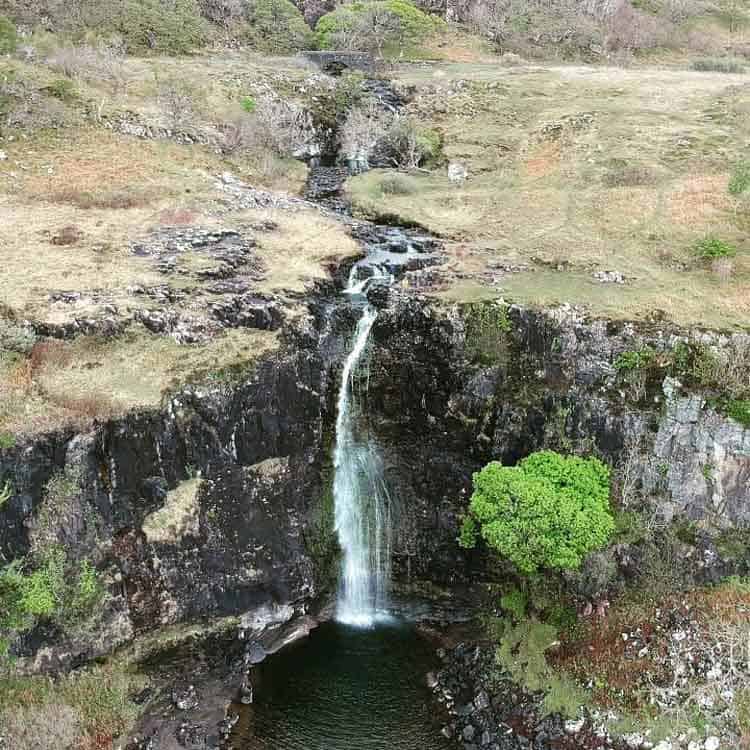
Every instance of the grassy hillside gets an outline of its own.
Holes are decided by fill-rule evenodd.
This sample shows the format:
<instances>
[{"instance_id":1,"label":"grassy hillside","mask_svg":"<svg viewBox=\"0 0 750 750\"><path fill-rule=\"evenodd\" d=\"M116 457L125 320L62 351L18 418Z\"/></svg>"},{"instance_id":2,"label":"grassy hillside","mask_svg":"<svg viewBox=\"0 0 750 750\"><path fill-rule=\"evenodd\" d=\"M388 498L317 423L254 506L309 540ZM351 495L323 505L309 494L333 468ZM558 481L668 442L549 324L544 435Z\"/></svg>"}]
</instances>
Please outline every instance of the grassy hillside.
<instances>
[{"instance_id":1,"label":"grassy hillside","mask_svg":"<svg viewBox=\"0 0 750 750\"><path fill-rule=\"evenodd\" d=\"M745 76L677 70L522 66L509 69L494 64L465 63L432 67L402 66L396 79L417 91L408 111L422 123L443 135L445 158L468 166L467 182L451 184L444 167L402 175L394 188L392 176L376 171L351 179L348 187L358 213L372 217L392 213L449 238L453 272L446 275L446 296L462 299L501 293L518 300L544 304L562 301L587 304L595 311L620 317L663 315L679 323L724 327L746 326L750 309L750 192L730 193L729 182L742 171L750 137L750 82ZM709 238L725 244L727 257L712 257L704 242ZM592 274L616 270L626 283L600 283Z\"/></svg>"}]
</instances>

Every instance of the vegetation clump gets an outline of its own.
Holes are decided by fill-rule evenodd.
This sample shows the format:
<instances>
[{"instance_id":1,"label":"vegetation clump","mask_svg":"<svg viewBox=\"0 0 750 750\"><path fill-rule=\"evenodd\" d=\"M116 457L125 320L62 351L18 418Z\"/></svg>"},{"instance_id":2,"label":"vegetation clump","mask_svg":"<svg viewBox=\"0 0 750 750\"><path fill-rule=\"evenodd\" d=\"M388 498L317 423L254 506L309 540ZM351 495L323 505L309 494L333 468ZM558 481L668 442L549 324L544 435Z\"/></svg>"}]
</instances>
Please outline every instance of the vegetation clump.
<instances>
[{"instance_id":1,"label":"vegetation clump","mask_svg":"<svg viewBox=\"0 0 750 750\"><path fill-rule=\"evenodd\" d=\"M355 2L342 5L319 19L315 29L318 45L323 49L341 49L368 52L380 57L390 52L400 52L410 45L418 43L441 27L441 21L423 12L408 0L372 0L368 2Z\"/></svg>"},{"instance_id":2,"label":"vegetation clump","mask_svg":"<svg viewBox=\"0 0 750 750\"><path fill-rule=\"evenodd\" d=\"M606 545L616 526L609 506L610 486L610 470L598 459L566 456L550 451L540 451L529 456L514 467L506 467L495 461L474 475L474 492L461 531L460 544L465 547L474 547L479 536L493 549L512 562L522 574L534 574L540 569L578 569L587 554Z\"/></svg>"},{"instance_id":3,"label":"vegetation clump","mask_svg":"<svg viewBox=\"0 0 750 750\"><path fill-rule=\"evenodd\" d=\"M723 410L726 415L746 428L750 428L750 399L732 399L725 402Z\"/></svg>"},{"instance_id":4,"label":"vegetation clump","mask_svg":"<svg viewBox=\"0 0 750 750\"><path fill-rule=\"evenodd\" d=\"M744 73L745 69L743 64L738 60L730 58L706 58L697 60L692 63L692 69L699 72L715 72L729 74L739 74Z\"/></svg>"},{"instance_id":5,"label":"vegetation clump","mask_svg":"<svg viewBox=\"0 0 750 750\"><path fill-rule=\"evenodd\" d=\"M129 52L139 52L148 51L172 54L186 54L205 44L208 39L208 29L196 0L125 0L116 4L102 4L97 7L92 7L92 27L98 26L100 31L108 31L120 34Z\"/></svg>"},{"instance_id":6,"label":"vegetation clump","mask_svg":"<svg viewBox=\"0 0 750 750\"><path fill-rule=\"evenodd\" d=\"M741 161L733 169L728 186L729 193L735 197L750 191L750 161Z\"/></svg>"},{"instance_id":7,"label":"vegetation clump","mask_svg":"<svg viewBox=\"0 0 750 750\"><path fill-rule=\"evenodd\" d=\"M49 622L64 628L73 627L91 616L104 594L104 589L97 572L88 560L84 559L78 563L70 563L62 547L56 546L39 554L34 563L25 560L17 560L0 570L0 631L6 634L19 634L30 631L40 622ZM7 639L0 642L0 652L7 651L11 643Z\"/></svg>"},{"instance_id":8,"label":"vegetation clump","mask_svg":"<svg viewBox=\"0 0 750 750\"><path fill-rule=\"evenodd\" d=\"M465 309L466 331L466 342L467 352L472 360L483 365L493 365L501 361L507 352L508 344L508 337L512 330L512 325L508 312L508 306L498 302L488 303L479 302L467 305Z\"/></svg>"},{"instance_id":9,"label":"vegetation clump","mask_svg":"<svg viewBox=\"0 0 750 750\"><path fill-rule=\"evenodd\" d=\"M258 51L274 54L287 54L311 47L314 41L313 32L306 23L300 10L289 0L250 0L246 7L245 15L248 26L246 37L248 42Z\"/></svg>"},{"instance_id":10,"label":"vegetation clump","mask_svg":"<svg viewBox=\"0 0 750 750\"><path fill-rule=\"evenodd\" d=\"M0 15L0 54L9 54L15 52L17 45L17 33L15 25L4 15Z\"/></svg>"},{"instance_id":11,"label":"vegetation clump","mask_svg":"<svg viewBox=\"0 0 750 750\"><path fill-rule=\"evenodd\" d=\"M709 260L734 257L737 253L737 248L733 245L713 236L709 236L698 242L695 247L696 254L702 259Z\"/></svg>"},{"instance_id":12,"label":"vegetation clump","mask_svg":"<svg viewBox=\"0 0 750 750\"><path fill-rule=\"evenodd\" d=\"M638 350L625 351L618 356L614 363L615 369L619 372L626 372L646 369L652 366L656 362L657 354L655 350L650 346L646 346Z\"/></svg>"}]
</instances>

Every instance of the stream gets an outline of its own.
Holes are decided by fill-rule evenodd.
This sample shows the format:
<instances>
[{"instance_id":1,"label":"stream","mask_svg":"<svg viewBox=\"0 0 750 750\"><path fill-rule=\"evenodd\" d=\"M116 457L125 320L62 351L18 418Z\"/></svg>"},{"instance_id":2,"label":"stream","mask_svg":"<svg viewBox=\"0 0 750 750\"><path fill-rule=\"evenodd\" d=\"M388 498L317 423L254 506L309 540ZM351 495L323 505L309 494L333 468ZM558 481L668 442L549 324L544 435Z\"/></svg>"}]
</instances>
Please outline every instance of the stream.
<instances>
[{"instance_id":1,"label":"stream","mask_svg":"<svg viewBox=\"0 0 750 750\"><path fill-rule=\"evenodd\" d=\"M341 549L341 571L333 621L320 625L309 637L276 654L252 671L253 704L238 708L240 718L232 736L233 747L248 750L435 750L451 747L441 733L439 718L435 714L425 675L437 666L434 647L418 633L415 624L397 615L389 600L392 522L392 505L377 444L369 434L366 412L368 345L378 312L367 296L375 287L388 287L407 273L438 262L438 243L432 238L410 229L355 222L351 231L366 253L352 268L341 298L360 312L342 368L336 410L333 493L336 531ZM349 212L342 190L347 171L330 161L311 167L306 197L337 212ZM395 98L382 98L383 84L379 82L383 106L393 111Z\"/></svg>"}]
</instances>

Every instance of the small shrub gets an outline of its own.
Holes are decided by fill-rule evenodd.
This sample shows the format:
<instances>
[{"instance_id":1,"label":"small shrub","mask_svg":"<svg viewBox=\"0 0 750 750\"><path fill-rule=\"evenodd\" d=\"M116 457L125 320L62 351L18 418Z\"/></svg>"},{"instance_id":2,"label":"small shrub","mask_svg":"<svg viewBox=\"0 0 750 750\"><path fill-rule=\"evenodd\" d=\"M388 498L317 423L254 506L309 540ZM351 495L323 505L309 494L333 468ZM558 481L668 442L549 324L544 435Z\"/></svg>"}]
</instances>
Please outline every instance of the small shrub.
<instances>
[{"instance_id":1,"label":"small shrub","mask_svg":"<svg viewBox=\"0 0 750 750\"><path fill-rule=\"evenodd\" d=\"M105 593L99 575L86 559L77 564L68 560L62 547L54 546L40 552L34 566L28 561L15 561L0 570L0 630L19 633L27 632L39 622L51 622L63 627L74 627L92 615ZM29 568L28 572L24 570L24 565Z\"/></svg>"},{"instance_id":2,"label":"small shrub","mask_svg":"<svg viewBox=\"0 0 750 750\"><path fill-rule=\"evenodd\" d=\"M6 432L0 432L0 450L5 450L14 448L16 444L16 437L12 433Z\"/></svg>"},{"instance_id":3,"label":"small shrub","mask_svg":"<svg viewBox=\"0 0 750 750\"><path fill-rule=\"evenodd\" d=\"M381 145L395 167L406 169L414 169L427 163L437 161L442 151L442 138L435 130L424 128L411 118L403 117L395 117L383 138Z\"/></svg>"},{"instance_id":4,"label":"small shrub","mask_svg":"<svg viewBox=\"0 0 750 750\"><path fill-rule=\"evenodd\" d=\"M368 52L381 58L389 47L401 51L408 45L417 43L441 27L441 21L423 12L408 0L376 0L368 2L358 2L342 5L320 18L315 28L318 45L324 49L342 49Z\"/></svg>"},{"instance_id":5,"label":"small shrub","mask_svg":"<svg viewBox=\"0 0 750 750\"><path fill-rule=\"evenodd\" d=\"M614 362L614 367L619 373L647 369L656 363L657 355L656 351L652 347L646 346L638 350L627 351L620 354Z\"/></svg>"},{"instance_id":6,"label":"small shrub","mask_svg":"<svg viewBox=\"0 0 750 750\"><path fill-rule=\"evenodd\" d=\"M243 18L245 10L244 0L198 0L199 7L204 18L217 25L228 28Z\"/></svg>"},{"instance_id":7,"label":"small shrub","mask_svg":"<svg viewBox=\"0 0 750 750\"><path fill-rule=\"evenodd\" d=\"M723 241L718 238L710 236L702 240L695 245L695 253L701 258L707 260L711 260L719 258L729 258L734 257L737 253L737 249L735 246Z\"/></svg>"},{"instance_id":8,"label":"small shrub","mask_svg":"<svg viewBox=\"0 0 750 750\"><path fill-rule=\"evenodd\" d=\"M13 491L12 486L9 480L6 480L4 484L0 485L0 511L9 501L13 495ZM2 444L0 444L0 448L3 448Z\"/></svg>"},{"instance_id":9,"label":"small shrub","mask_svg":"<svg viewBox=\"0 0 750 750\"><path fill-rule=\"evenodd\" d=\"M470 547L478 532L487 544L512 562L523 574L532 574L541 569L578 569L585 556L606 543L614 530L614 521L609 508L610 470L596 458L585 459L557 454L551 451L540 451L525 458L516 467L505 467L494 461L474 475L474 492L470 500L469 513L473 521L470 531L462 535L461 544Z\"/></svg>"},{"instance_id":10,"label":"small shrub","mask_svg":"<svg viewBox=\"0 0 750 750\"><path fill-rule=\"evenodd\" d=\"M694 61L691 66L693 70L701 72L715 72L729 74L740 74L745 72L744 66L740 61L729 58L707 58Z\"/></svg>"},{"instance_id":11,"label":"small shrub","mask_svg":"<svg viewBox=\"0 0 750 750\"><path fill-rule=\"evenodd\" d=\"M357 106L350 110L341 128L341 151L347 160L356 164L359 169L366 170L369 166L369 159L377 145L386 133L388 123L386 117L375 103L371 101L365 106ZM349 97L344 101L334 104L337 111L345 111L349 104Z\"/></svg>"},{"instance_id":12,"label":"small shrub","mask_svg":"<svg viewBox=\"0 0 750 750\"><path fill-rule=\"evenodd\" d=\"M545 714L558 713L566 717L575 717L581 706L586 703L585 693L569 678L556 674L548 663L545 654L557 640L558 632L555 627L532 618L526 618L513 627L505 627L502 635L500 645L496 652L496 663L508 674L515 683L522 685L530 692L540 692L544 693L543 710Z\"/></svg>"},{"instance_id":13,"label":"small shrub","mask_svg":"<svg viewBox=\"0 0 750 750\"><path fill-rule=\"evenodd\" d=\"M36 336L32 329L18 324L13 321L4 318L0 318L0 350L5 350L25 355L31 351L36 342Z\"/></svg>"},{"instance_id":14,"label":"small shrub","mask_svg":"<svg viewBox=\"0 0 750 750\"><path fill-rule=\"evenodd\" d=\"M78 226L70 225L61 228L57 233L52 236L51 241L53 245L60 246L71 246L80 242L83 237L83 233Z\"/></svg>"},{"instance_id":15,"label":"small shrub","mask_svg":"<svg viewBox=\"0 0 750 750\"><path fill-rule=\"evenodd\" d=\"M645 165L636 163L632 163L624 159L611 159L608 166L608 170L605 174L603 179L604 183L607 187L631 187L651 184L654 180L653 172Z\"/></svg>"},{"instance_id":16,"label":"small shrub","mask_svg":"<svg viewBox=\"0 0 750 750\"><path fill-rule=\"evenodd\" d=\"M240 104L244 112L251 114L257 109L257 102L253 97L249 96L245 96L241 98Z\"/></svg>"},{"instance_id":17,"label":"small shrub","mask_svg":"<svg viewBox=\"0 0 750 750\"><path fill-rule=\"evenodd\" d=\"M729 181L728 190L731 195L738 196L750 190L750 161L742 161L734 167Z\"/></svg>"},{"instance_id":18,"label":"small shrub","mask_svg":"<svg viewBox=\"0 0 750 750\"><path fill-rule=\"evenodd\" d=\"M522 620L526 615L527 605L528 603L526 594L518 588L513 589L500 597L500 606L502 610L512 616L517 622Z\"/></svg>"},{"instance_id":19,"label":"small shrub","mask_svg":"<svg viewBox=\"0 0 750 750\"><path fill-rule=\"evenodd\" d=\"M18 41L16 27L6 16L0 15L0 54L10 54L16 51Z\"/></svg>"},{"instance_id":20,"label":"small shrub","mask_svg":"<svg viewBox=\"0 0 750 750\"><path fill-rule=\"evenodd\" d=\"M237 124L240 147L257 152L266 152L284 158L296 156L310 139L313 129L309 113L294 103L279 99L264 99L259 101L253 114L247 115Z\"/></svg>"},{"instance_id":21,"label":"small shrub","mask_svg":"<svg viewBox=\"0 0 750 750\"><path fill-rule=\"evenodd\" d=\"M70 102L76 99L77 93L75 85L71 80L65 79L56 79L44 88L45 92L54 98L64 102Z\"/></svg>"},{"instance_id":22,"label":"small shrub","mask_svg":"<svg viewBox=\"0 0 750 750\"><path fill-rule=\"evenodd\" d=\"M313 34L299 9L289 0L249 0L246 7L245 17L249 27L247 38L254 48L270 54L287 54L310 48L313 43Z\"/></svg>"},{"instance_id":23,"label":"small shrub","mask_svg":"<svg viewBox=\"0 0 750 750\"><path fill-rule=\"evenodd\" d=\"M734 270L734 262L729 258L723 257L725 258L717 258L711 261L711 271L716 276L720 283L725 284L729 283L732 278Z\"/></svg>"},{"instance_id":24,"label":"small shrub","mask_svg":"<svg viewBox=\"0 0 750 750\"><path fill-rule=\"evenodd\" d=\"M96 46L88 45L71 45L56 49L47 60L48 65L72 79L87 79L104 81L110 84L115 92L119 92L125 83L125 45L119 37L114 37L108 41L102 39Z\"/></svg>"},{"instance_id":25,"label":"small shrub","mask_svg":"<svg viewBox=\"0 0 750 750\"><path fill-rule=\"evenodd\" d=\"M196 112L196 104L197 92L191 84L179 78L171 78L159 83L158 91L158 103L168 119L172 131L191 126Z\"/></svg>"},{"instance_id":26,"label":"small shrub","mask_svg":"<svg viewBox=\"0 0 750 750\"><path fill-rule=\"evenodd\" d=\"M467 354L472 361L478 364L488 366L495 365L504 359L508 351L509 335L512 331L512 323L508 314L508 308L505 304L494 302L480 302L467 305L464 312L465 324L465 343Z\"/></svg>"},{"instance_id":27,"label":"small shrub","mask_svg":"<svg viewBox=\"0 0 750 750\"><path fill-rule=\"evenodd\" d=\"M730 418L734 420L746 428L750 428L750 399L733 399L725 403L724 410L725 414Z\"/></svg>"},{"instance_id":28,"label":"small shrub","mask_svg":"<svg viewBox=\"0 0 750 750\"><path fill-rule=\"evenodd\" d=\"M380 189L384 195L410 195L416 192L417 188L413 181L404 175L396 173L388 175L382 178L379 183Z\"/></svg>"}]
</instances>

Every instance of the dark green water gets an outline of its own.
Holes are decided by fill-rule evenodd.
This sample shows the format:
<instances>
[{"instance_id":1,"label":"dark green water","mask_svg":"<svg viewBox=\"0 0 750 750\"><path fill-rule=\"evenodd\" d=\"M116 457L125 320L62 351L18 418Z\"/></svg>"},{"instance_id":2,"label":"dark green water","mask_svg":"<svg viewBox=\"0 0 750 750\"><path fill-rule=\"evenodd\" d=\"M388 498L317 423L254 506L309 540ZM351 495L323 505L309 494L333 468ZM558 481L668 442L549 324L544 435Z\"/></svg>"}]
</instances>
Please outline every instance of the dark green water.
<instances>
[{"instance_id":1,"label":"dark green water","mask_svg":"<svg viewBox=\"0 0 750 750\"><path fill-rule=\"evenodd\" d=\"M449 747L440 733L439 719L425 681L426 672L436 668L434 647L406 625L388 625L370 629L357 629L329 622L313 632L310 637L271 657L256 670L254 705L244 708L234 738L234 746L247 750L445 750Z\"/></svg>"}]
</instances>

